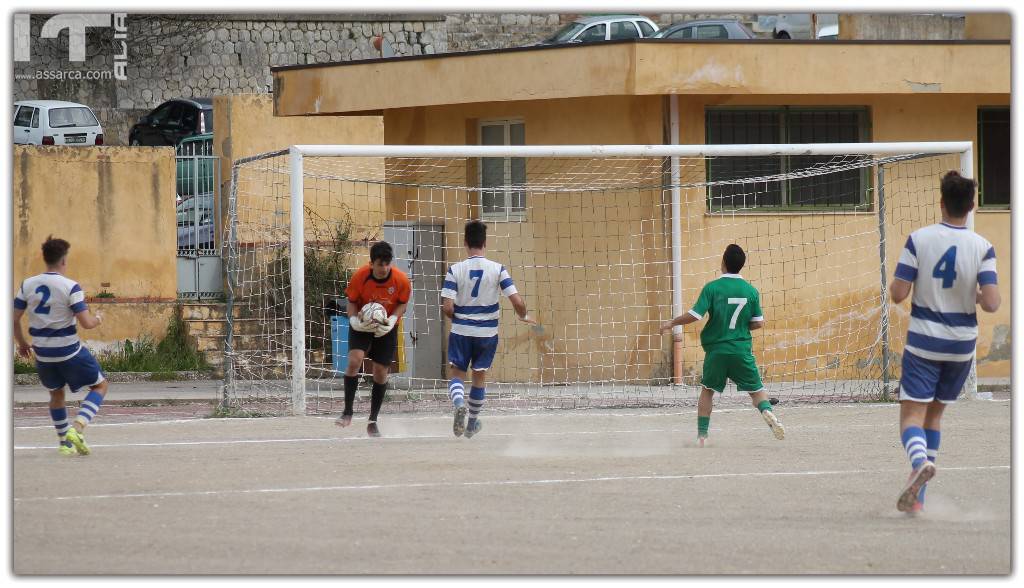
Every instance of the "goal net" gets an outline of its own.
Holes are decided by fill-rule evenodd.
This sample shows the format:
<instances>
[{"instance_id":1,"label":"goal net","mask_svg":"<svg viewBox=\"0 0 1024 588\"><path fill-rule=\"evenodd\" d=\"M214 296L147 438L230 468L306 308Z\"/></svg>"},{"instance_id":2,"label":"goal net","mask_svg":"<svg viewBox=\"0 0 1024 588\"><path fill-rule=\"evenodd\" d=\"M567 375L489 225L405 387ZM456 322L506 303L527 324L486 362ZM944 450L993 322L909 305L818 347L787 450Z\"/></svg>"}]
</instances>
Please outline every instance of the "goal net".
<instances>
[{"instance_id":1,"label":"goal net","mask_svg":"<svg viewBox=\"0 0 1024 588\"><path fill-rule=\"evenodd\" d=\"M305 146L249 158L234 166L225 243L231 323L225 351L225 405L272 414L341 412L348 331L344 297L349 275L369 261L369 247L379 239L392 243L395 266L410 276L414 292L401 325L399 358L393 365L386 411L447 405L447 320L442 318L440 291L447 266L465 258L462 230L467 219L482 219L488 226L487 257L504 264L540 325L532 328L516 320L510 303L501 303L499 351L488 374L488 408L666 406L694 404L699 392L703 357L699 323L662 336L658 326L692 307L703 285L719 276L725 246L738 243L748 255L741 275L759 290L766 327L753 333L754 353L768 394L783 401L830 402L883 399L895 392L909 312L904 306L890 305L885 291L909 232L938 220L939 178L953 168L969 176L969 143L840 145L469 147ZM747 402L730 384L722 399Z\"/></svg>"}]
</instances>

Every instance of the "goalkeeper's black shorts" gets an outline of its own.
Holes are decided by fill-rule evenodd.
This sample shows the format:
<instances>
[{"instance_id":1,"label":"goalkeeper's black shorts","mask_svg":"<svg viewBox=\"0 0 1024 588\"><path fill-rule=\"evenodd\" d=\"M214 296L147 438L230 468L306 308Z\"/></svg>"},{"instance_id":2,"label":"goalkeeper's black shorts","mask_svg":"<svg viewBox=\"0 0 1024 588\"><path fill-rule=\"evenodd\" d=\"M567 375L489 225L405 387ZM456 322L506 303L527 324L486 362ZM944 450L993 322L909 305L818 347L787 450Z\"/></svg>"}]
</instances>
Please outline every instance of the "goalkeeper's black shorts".
<instances>
[{"instance_id":1,"label":"goalkeeper's black shorts","mask_svg":"<svg viewBox=\"0 0 1024 588\"><path fill-rule=\"evenodd\" d=\"M389 367L396 356L399 324L385 335L378 338L372 333L367 333L355 330L350 325L348 338L349 350L356 349L361 349L372 362Z\"/></svg>"}]
</instances>

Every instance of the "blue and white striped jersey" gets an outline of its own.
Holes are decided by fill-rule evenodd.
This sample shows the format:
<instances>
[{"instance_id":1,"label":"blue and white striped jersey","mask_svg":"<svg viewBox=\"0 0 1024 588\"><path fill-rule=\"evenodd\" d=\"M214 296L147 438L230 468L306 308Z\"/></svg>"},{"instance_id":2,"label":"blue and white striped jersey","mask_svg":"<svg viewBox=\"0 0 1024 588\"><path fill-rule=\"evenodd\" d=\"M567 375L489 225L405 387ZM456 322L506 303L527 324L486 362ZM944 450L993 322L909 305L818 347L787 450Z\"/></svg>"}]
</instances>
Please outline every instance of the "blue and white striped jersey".
<instances>
[{"instance_id":1,"label":"blue and white striped jersey","mask_svg":"<svg viewBox=\"0 0 1024 588\"><path fill-rule=\"evenodd\" d=\"M446 275L440 297L454 300L454 315L451 332L459 335L477 337L489 337L496 336L498 331L499 305L500 295L509 296L517 293L514 283L504 266L481 256L474 256L450 266Z\"/></svg>"},{"instance_id":2,"label":"blue and white striped jersey","mask_svg":"<svg viewBox=\"0 0 1024 588\"><path fill-rule=\"evenodd\" d=\"M997 284L995 251L990 242L971 230L944 223L940 223L921 228L910 235L902 252L895 273L895 278L913 283L912 308L905 350L921 358L939 361L969 361L973 358L978 332L976 306L976 293L980 285Z\"/></svg>"},{"instance_id":3,"label":"blue and white striped jersey","mask_svg":"<svg viewBox=\"0 0 1024 588\"><path fill-rule=\"evenodd\" d=\"M24 281L16 294L13 308L27 311L29 319L29 334L32 338L32 347L39 362L58 362L66 360L78 353L80 346L80 341L77 334L75 314L87 309L84 292L76 282L55 272L48 272L28 278Z\"/></svg>"}]
</instances>

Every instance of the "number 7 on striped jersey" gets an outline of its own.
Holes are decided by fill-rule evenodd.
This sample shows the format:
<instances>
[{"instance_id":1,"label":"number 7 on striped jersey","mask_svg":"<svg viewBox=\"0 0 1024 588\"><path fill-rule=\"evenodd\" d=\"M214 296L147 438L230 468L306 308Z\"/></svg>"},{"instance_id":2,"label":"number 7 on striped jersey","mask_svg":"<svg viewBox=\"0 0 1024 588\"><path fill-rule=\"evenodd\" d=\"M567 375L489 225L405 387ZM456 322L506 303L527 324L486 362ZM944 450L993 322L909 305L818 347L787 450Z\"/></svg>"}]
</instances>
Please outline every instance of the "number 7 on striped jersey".
<instances>
[{"instance_id":1,"label":"number 7 on striped jersey","mask_svg":"<svg viewBox=\"0 0 1024 588\"><path fill-rule=\"evenodd\" d=\"M739 305L734 312L730 321L729 329L735 329L737 320L740 313L745 306L748 302L748 298L728 298L727 300L728 304L734 304Z\"/></svg>"}]
</instances>

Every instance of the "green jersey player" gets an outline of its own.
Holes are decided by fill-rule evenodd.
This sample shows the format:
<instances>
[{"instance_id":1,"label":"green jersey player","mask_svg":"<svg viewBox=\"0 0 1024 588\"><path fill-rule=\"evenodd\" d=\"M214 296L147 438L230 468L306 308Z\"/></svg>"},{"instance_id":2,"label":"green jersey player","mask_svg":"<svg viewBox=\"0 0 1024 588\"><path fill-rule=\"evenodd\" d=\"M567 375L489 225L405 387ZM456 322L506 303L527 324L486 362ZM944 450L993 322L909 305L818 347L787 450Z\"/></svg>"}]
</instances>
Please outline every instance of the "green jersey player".
<instances>
[{"instance_id":1,"label":"green jersey player","mask_svg":"<svg viewBox=\"0 0 1024 588\"><path fill-rule=\"evenodd\" d=\"M662 334L678 325L685 325L701 320L707 315L708 320L701 332L701 343L705 353L702 378L702 389L698 405L698 446L703 447L708 434L714 392L722 393L728 380L732 380L740 391L749 393L753 404L757 408L777 439L784 439L784 428L774 414L760 377L753 353L751 332L764 326L758 291L738 274L747 260L744 251L737 244L730 244L725 251L722 262L722 276L704 286L695 305L686 313L661 325Z\"/></svg>"}]
</instances>

